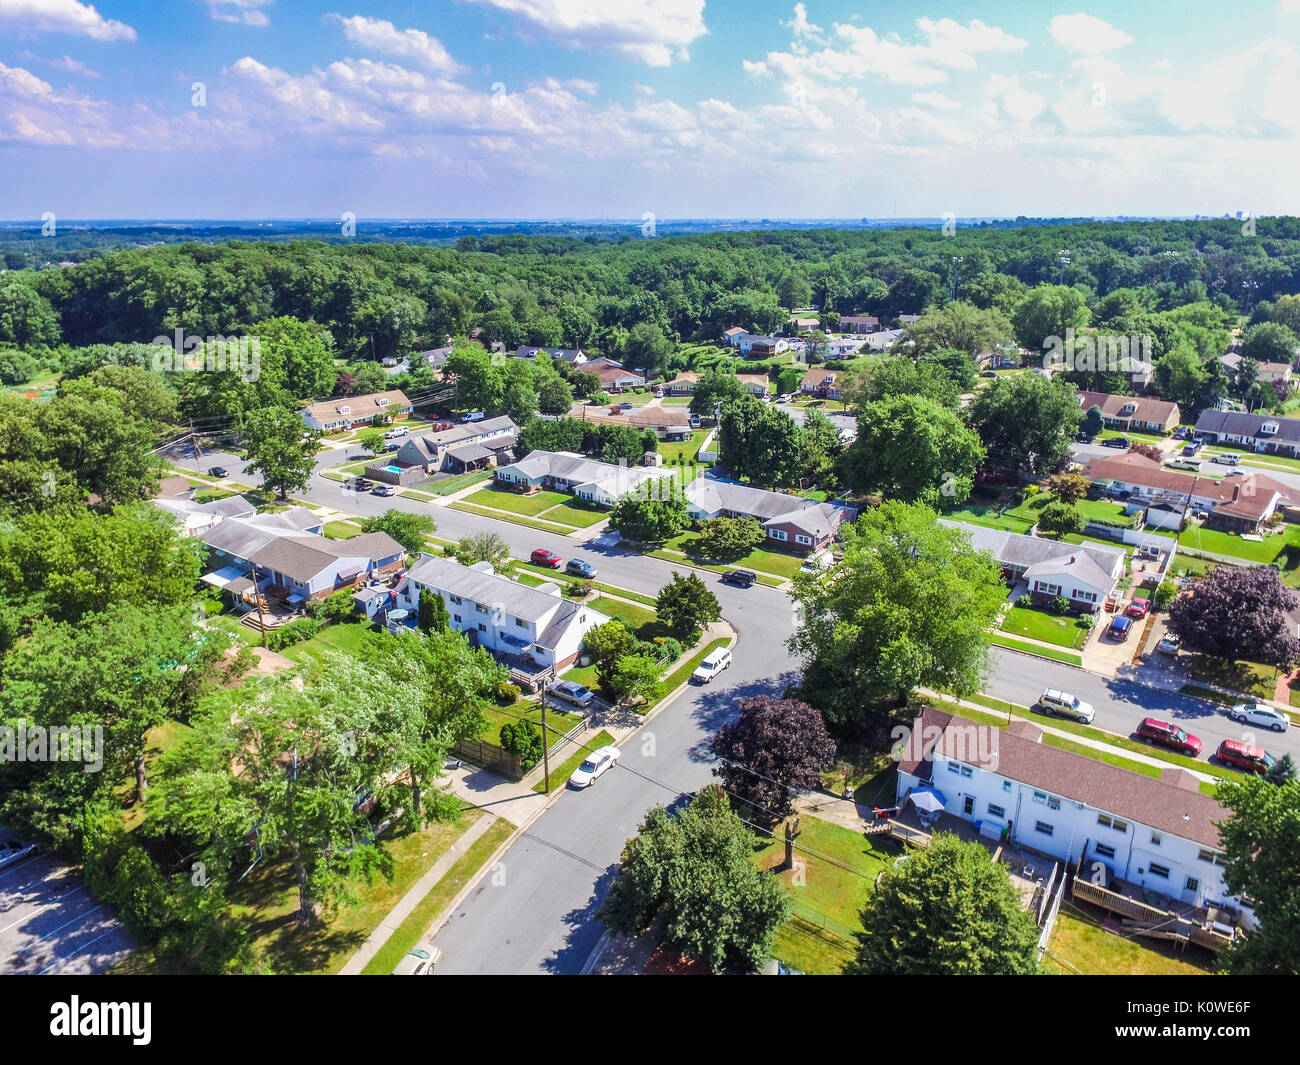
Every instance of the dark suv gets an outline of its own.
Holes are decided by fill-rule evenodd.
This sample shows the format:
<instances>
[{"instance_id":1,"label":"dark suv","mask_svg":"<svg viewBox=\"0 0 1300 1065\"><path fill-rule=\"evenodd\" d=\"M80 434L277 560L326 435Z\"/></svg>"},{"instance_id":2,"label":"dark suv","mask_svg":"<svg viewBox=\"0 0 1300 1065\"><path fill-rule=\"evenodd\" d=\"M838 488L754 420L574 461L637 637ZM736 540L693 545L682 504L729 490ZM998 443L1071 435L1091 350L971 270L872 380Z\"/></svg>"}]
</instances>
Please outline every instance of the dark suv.
<instances>
[{"instance_id":1,"label":"dark suv","mask_svg":"<svg viewBox=\"0 0 1300 1065\"><path fill-rule=\"evenodd\" d=\"M752 586L757 580L756 574L751 571L741 569L729 570L721 576L723 582L746 588Z\"/></svg>"},{"instance_id":2,"label":"dark suv","mask_svg":"<svg viewBox=\"0 0 1300 1065\"><path fill-rule=\"evenodd\" d=\"M1188 733L1176 725L1152 718L1145 718L1137 728L1136 734L1139 739L1193 757L1199 756L1203 744L1199 738Z\"/></svg>"}]
</instances>

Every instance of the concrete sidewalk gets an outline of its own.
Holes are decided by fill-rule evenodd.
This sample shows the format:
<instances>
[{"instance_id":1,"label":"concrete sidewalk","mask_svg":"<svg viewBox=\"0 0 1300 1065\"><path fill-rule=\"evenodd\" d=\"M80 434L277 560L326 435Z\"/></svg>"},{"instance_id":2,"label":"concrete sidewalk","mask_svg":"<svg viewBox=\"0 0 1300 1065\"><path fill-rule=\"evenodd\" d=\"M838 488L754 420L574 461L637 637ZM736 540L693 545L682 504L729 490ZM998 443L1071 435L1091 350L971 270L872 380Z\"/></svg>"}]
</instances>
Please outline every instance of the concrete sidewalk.
<instances>
[{"instance_id":1,"label":"concrete sidewalk","mask_svg":"<svg viewBox=\"0 0 1300 1065\"><path fill-rule=\"evenodd\" d=\"M380 922L363 944L341 969L339 975L358 975L416 907L474 842L487 832L496 819L495 815L485 812L427 871Z\"/></svg>"}]
</instances>

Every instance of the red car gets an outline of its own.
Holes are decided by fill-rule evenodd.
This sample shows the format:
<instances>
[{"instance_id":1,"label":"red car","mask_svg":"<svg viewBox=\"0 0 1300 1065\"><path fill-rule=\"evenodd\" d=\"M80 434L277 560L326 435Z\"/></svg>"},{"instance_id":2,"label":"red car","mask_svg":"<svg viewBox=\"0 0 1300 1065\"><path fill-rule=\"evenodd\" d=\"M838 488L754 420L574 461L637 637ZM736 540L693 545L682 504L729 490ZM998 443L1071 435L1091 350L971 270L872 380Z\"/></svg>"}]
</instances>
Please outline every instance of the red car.
<instances>
[{"instance_id":1,"label":"red car","mask_svg":"<svg viewBox=\"0 0 1300 1065\"><path fill-rule=\"evenodd\" d=\"M1198 757L1202 748L1202 743L1199 738L1186 732L1177 725L1152 718L1145 718L1136 730L1137 737L1144 741L1173 750L1191 757Z\"/></svg>"},{"instance_id":2,"label":"red car","mask_svg":"<svg viewBox=\"0 0 1300 1065\"><path fill-rule=\"evenodd\" d=\"M560 568L563 563L563 559L559 555L552 551L545 549L536 549L531 552L530 559L532 563L554 569Z\"/></svg>"},{"instance_id":3,"label":"red car","mask_svg":"<svg viewBox=\"0 0 1300 1065\"><path fill-rule=\"evenodd\" d=\"M1146 616L1150 609L1150 601L1144 598L1134 598L1131 602L1126 612L1129 617L1136 618L1142 618Z\"/></svg>"}]
</instances>

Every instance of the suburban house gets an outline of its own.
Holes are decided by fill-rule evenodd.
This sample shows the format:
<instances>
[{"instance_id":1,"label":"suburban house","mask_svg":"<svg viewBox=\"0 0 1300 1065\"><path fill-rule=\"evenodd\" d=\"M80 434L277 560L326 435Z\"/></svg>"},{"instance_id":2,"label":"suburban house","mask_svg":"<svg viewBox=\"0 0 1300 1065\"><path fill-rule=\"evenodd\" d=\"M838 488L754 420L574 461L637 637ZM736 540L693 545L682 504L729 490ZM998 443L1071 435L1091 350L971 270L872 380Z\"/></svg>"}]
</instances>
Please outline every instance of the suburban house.
<instances>
[{"instance_id":1,"label":"suburban house","mask_svg":"<svg viewBox=\"0 0 1300 1065\"><path fill-rule=\"evenodd\" d=\"M630 426L638 430L652 429L660 439L689 438L691 433L690 414L685 408L654 406L616 414L599 408L583 409L583 420Z\"/></svg>"},{"instance_id":2,"label":"suburban house","mask_svg":"<svg viewBox=\"0 0 1300 1065\"><path fill-rule=\"evenodd\" d=\"M738 346L740 337L748 335L748 330L740 327L731 327L723 332L724 341L730 346L734 347Z\"/></svg>"},{"instance_id":3,"label":"suburban house","mask_svg":"<svg viewBox=\"0 0 1300 1065\"><path fill-rule=\"evenodd\" d=\"M748 517L758 520L768 541L767 546L807 554L822 550L831 543L842 524L853 519L853 511L845 507L813 501L797 495L768 491L714 478L697 478L688 484L684 493L688 515L696 522L721 517Z\"/></svg>"},{"instance_id":4,"label":"suburban house","mask_svg":"<svg viewBox=\"0 0 1300 1065\"><path fill-rule=\"evenodd\" d=\"M397 586L394 598L399 606L412 612L418 611L420 592L426 588L444 599L452 626L467 636L471 643L499 655L524 659L543 667L564 668L575 660L582 648L585 633L611 619L586 605L563 598L559 586L550 582L533 588L495 573L491 564L483 561L468 567L449 559L423 553Z\"/></svg>"},{"instance_id":5,"label":"suburban house","mask_svg":"<svg viewBox=\"0 0 1300 1065\"><path fill-rule=\"evenodd\" d=\"M1208 525L1237 532L1258 533L1263 524L1273 517L1279 506L1292 506L1298 497L1290 488L1268 477L1253 473L1235 473L1220 480L1172 470L1140 454L1130 452L1119 456L1095 459L1085 465L1082 474L1095 486L1108 495L1126 496L1145 504L1171 504L1206 512Z\"/></svg>"},{"instance_id":6,"label":"suburban house","mask_svg":"<svg viewBox=\"0 0 1300 1065\"><path fill-rule=\"evenodd\" d=\"M806 372L800 384L800 391L804 394L826 399L843 400L843 395L839 385L840 372L813 367Z\"/></svg>"},{"instance_id":7,"label":"suburban house","mask_svg":"<svg viewBox=\"0 0 1300 1065\"><path fill-rule=\"evenodd\" d=\"M1001 530L940 519L942 524L966 533L977 550L988 552L997 561L1009 583L1022 580L1028 584L1029 594L1041 602L1064 596L1074 608L1091 612L1097 610L1114 591L1125 570L1126 553L1123 549L1094 543L1072 544Z\"/></svg>"},{"instance_id":8,"label":"suburban house","mask_svg":"<svg viewBox=\"0 0 1300 1065\"><path fill-rule=\"evenodd\" d=\"M653 467L615 465L586 458L575 453L534 450L523 459L511 465L501 467L496 470L496 483L524 489L549 489L570 492L577 498L603 506L611 506L624 497L655 481L666 479L671 482L676 476L672 470ZM665 490L672 491L671 483Z\"/></svg>"},{"instance_id":9,"label":"suburban house","mask_svg":"<svg viewBox=\"0 0 1300 1065\"><path fill-rule=\"evenodd\" d=\"M839 324L840 331L850 333L864 334L876 331L879 327L879 318L874 316L856 316L841 316Z\"/></svg>"},{"instance_id":10,"label":"suburban house","mask_svg":"<svg viewBox=\"0 0 1300 1065\"><path fill-rule=\"evenodd\" d=\"M1207 409L1201 413L1196 424L1196 436L1213 443L1229 444L1264 452L1300 457L1300 419L1295 419L1239 412Z\"/></svg>"},{"instance_id":11,"label":"suburban house","mask_svg":"<svg viewBox=\"0 0 1300 1065\"><path fill-rule=\"evenodd\" d=\"M1292 367L1289 363L1266 362L1258 362L1257 367L1257 379L1276 385L1286 386L1290 384L1293 371ZM1229 353L1220 357L1220 361L1230 375L1235 375L1243 358L1239 353Z\"/></svg>"},{"instance_id":12,"label":"suburban house","mask_svg":"<svg viewBox=\"0 0 1300 1065\"><path fill-rule=\"evenodd\" d=\"M556 360L562 360L574 366L581 365L588 361L585 353L580 349L554 348L520 345L512 356L516 358L534 359L540 354L545 354Z\"/></svg>"},{"instance_id":13,"label":"suburban house","mask_svg":"<svg viewBox=\"0 0 1300 1065\"><path fill-rule=\"evenodd\" d=\"M1226 889L1221 838L1215 822L1224 819L1224 810L1212 796L1201 793L1199 778L1178 767L1168 767L1156 778L1043 743L1043 731L1031 721L1015 720L1004 729L972 722L927 706L915 721L898 765L896 801L901 808L914 793L930 790L943 805L942 814L970 825L973 832L1083 869L1077 882L1085 887L1105 885L1102 892L1079 891L1079 896L1106 905L1124 884L1138 891L1127 893L1168 910L1194 908L1206 911L1199 923L1204 926L1228 916L1249 929L1255 922L1252 911Z\"/></svg>"},{"instance_id":14,"label":"suburban house","mask_svg":"<svg viewBox=\"0 0 1300 1065\"><path fill-rule=\"evenodd\" d=\"M918 314L901 314L897 316L897 322L903 327L914 324L922 317Z\"/></svg>"},{"instance_id":15,"label":"suburban house","mask_svg":"<svg viewBox=\"0 0 1300 1065\"><path fill-rule=\"evenodd\" d=\"M903 335L903 331L899 329L884 329L868 334L864 342L862 342L858 350L862 352L882 353L891 348Z\"/></svg>"},{"instance_id":16,"label":"suburban house","mask_svg":"<svg viewBox=\"0 0 1300 1065\"><path fill-rule=\"evenodd\" d=\"M819 330L821 328L820 319L816 317L795 317L790 320L795 328L795 332L807 332Z\"/></svg>"},{"instance_id":17,"label":"suburban house","mask_svg":"<svg viewBox=\"0 0 1300 1065\"><path fill-rule=\"evenodd\" d=\"M666 386L670 396L692 395L702 375L696 372L682 371Z\"/></svg>"},{"instance_id":18,"label":"suburban house","mask_svg":"<svg viewBox=\"0 0 1300 1065\"><path fill-rule=\"evenodd\" d=\"M370 425L377 414L391 418L408 415L412 408L411 402L401 390L390 390L359 396L335 398L310 405L300 412L308 428L319 433L327 433L349 430L361 425Z\"/></svg>"},{"instance_id":19,"label":"suburban house","mask_svg":"<svg viewBox=\"0 0 1300 1065\"><path fill-rule=\"evenodd\" d=\"M828 341L826 345L826 359L841 359L855 355L865 346L864 341L851 338L836 338Z\"/></svg>"},{"instance_id":20,"label":"suburban house","mask_svg":"<svg viewBox=\"0 0 1300 1065\"><path fill-rule=\"evenodd\" d=\"M407 437L396 452L366 467L366 477L388 483L403 485L423 480L427 475L444 470L460 472L511 461L519 429L510 417L501 416L477 422L463 423L446 430L423 433Z\"/></svg>"},{"instance_id":21,"label":"suburban house","mask_svg":"<svg viewBox=\"0 0 1300 1065\"><path fill-rule=\"evenodd\" d=\"M191 498L180 497L158 498L154 500L155 505L175 518L183 537L200 537L228 518L246 518L256 514L256 507L242 496L237 495L201 503Z\"/></svg>"},{"instance_id":22,"label":"suburban house","mask_svg":"<svg viewBox=\"0 0 1300 1065\"><path fill-rule=\"evenodd\" d=\"M761 358L774 356L788 350L790 346L788 340L781 338L746 333L736 339L734 344L739 350L742 356L747 357Z\"/></svg>"},{"instance_id":23,"label":"suburban house","mask_svg":"<svg viewBox=\"0 0 1300 1065\"><path fill-rule=\"evenodd\" d=\"M601 357L586 363L583 367L583 372L595 372L599 376L602 389L607 392L619 392L632 388L646 386L646 378L642 375L624 368L620 363Z\"/></svg>"},{"instance_id":24,"label":"suburban house","mask_svg":"<svg viewBox=\"0 0 1300 1065\"><path fill-rule=\"evenodd\" d=\"M739 373L735 375L748 392L761 398L770 395L771 383L770 378L765 374L755 374Z\"/></svg>"},{"instance_id":25,"label":"suburban house","mask_svg":"<svg viewBox=\"0 0 1300 1065\"><path fill-rule=\"evenodd\" d=\"M385 532L366 533L347 540L332 540L321 535L322 519L301 507L282 512L226 519L201 537L210 549L210 558L220 566L202 577L203 582L239 597L256 587L267 596L271 588L284 591L281 597L291 608L310 599L321 599L339 590L354 587L376 577L400 572L405 563L405 550Z\"/></svg>"},{"instance_id":26,"label":"suburban house","mask_svg":"<svg viewBox=\"0 0 1300 1065\"><path fill-rule=\"evenodd\" d=\"M1113 429L1168 433L1178 426L1181 416L1177 403L1146 397L1133 397L1086 391L1078 391L1080 409L1085 413L1095 406L1099 408L1104 424Z\"/></svg>"}]
</instances>

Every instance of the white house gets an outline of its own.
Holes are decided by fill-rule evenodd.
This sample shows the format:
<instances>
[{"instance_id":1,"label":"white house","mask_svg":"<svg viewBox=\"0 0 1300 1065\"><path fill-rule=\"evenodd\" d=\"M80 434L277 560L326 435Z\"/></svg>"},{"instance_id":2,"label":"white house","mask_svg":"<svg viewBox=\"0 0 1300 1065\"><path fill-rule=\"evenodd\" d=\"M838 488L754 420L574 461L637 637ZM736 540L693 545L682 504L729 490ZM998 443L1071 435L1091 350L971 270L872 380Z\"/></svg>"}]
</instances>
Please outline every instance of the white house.
<instances>
[{"instance_id":1,"label":"white house","mask_svg":"<svg viewBox=\"0 0 1300 1065\"><path fill-rule=\"evenodd\" d=\"M155 505L175 518L180 527L181 535L187 537L201 536L215 527L226 518L237 518L250 517L256 513L256 508L243 497L237 495L201 503L189 498L159 498L154 500Z\"/></svg>"},{"instance_id":2,"label":"white house","mask_svg":"<svg viewBox=\"0 0 1300 1065\"><path fill-rule=\"evenodd\" d=\"M550 582L533 588L496 574L488 561L467 567L447 558L424 554L406 574L394 593L398 606L417 612L420 592L427 588L444 599L453 626L477 645L499 654L531 658L537 664L561 669L574 662L580 651L587 631L610 620L606 615L562 597L560 587Z\"/></svg>"},{"instance_id":3,"label":"white house","mask_svg":"<svg viewBox=\"0 0 1300 1065\"><path fill-rule=\"evenodd\" d=\"M1157 779L1042 743L1042 731L1031 722L1018 720L1004 729L978 724L928 706L916 720L901 753L896 796L900 807L915 789L927 786L941 797L945 813L972 823L977 833L1072 864L1083 858L1089 871L1099 862L1114 878L1197 908L1220 903L1242 910L1248 926L1254 916L1226 891L1218 821L1225 815L1217 800L1199 791L1199 777L1172 766Z\"/></svg>"},{"instance_id":4,"label":"white house","mask_svg":"<svg viewBox=\"0 0 1300 1065\"><path fill-rule=\"evenodd\" d=\"M844 507L819 502L795 495L768 491L718 479L700 477L688 483L684 493L688 515L696 522L721 517L750 517L758 520L770 547L792 550L800 554L807 554L824 548L833 540L841 525L853 517L853 512Z\"/></svg>"},{"instance_id":5,"label":"white house","mask_svg":"<svg viewBox=\"0 0 1300 1065\"><path fill-rule=\"evenodd\" d=\"M409 436L392 457L392 463L400 467L411 468L418 467L429 474L447 468L460 468L473 463L487 453L489 465L495 460L494 456L509 456L517 438L518 427L508 416L500 416L479 421L455 425L449 429Z\"/></svg>"},{"instance_id":6,"label":"white house","mask_svg":"<svg viewBox=\"0 0 1300 1065\"><path fill-rule=\"evenodd\" d=\"M589 459L575 453L535 450L518 462L497 469L496 480L500 483L530 488L548 488L571 492L576 497L595 504L610 506L631 493L648 487L651 482L675 479L673 470L651 467L614 465ZM671 491L674 485L668 484L664 490Z\"/></svg>"},{"instance_id":7,"label":"white house","mask_svg":"<svg viewBox=\"0 0 1300 1065\"><path fill-rule=\"evenodd\" d=\"M787 339L746 333L733 339L733 343L745 357L770 357L791 349Z\"/></svg>"},{"instance_id":8,"label":"white house","mask_svg":"<svg viewBox=\"0 0 1300 1065\"><path fill-rule=\"evenodd\" d=\"M394 418L409 414L412 409L411 402L401 390L389 390L384 392L357 396L336 398L309 405L300 412L306 426L316 432L325 433L348 430L360 425L370 425L377 414Z\"/></svg>"},{"instance_id":9,"label":"white house","mask_svg":"<svg viewBox=\"0 0 1300 1065\"><path fill-rule=\"evenodd\" d=\"M1076 608L1095 611L1114 590L1125 569L1126 552L1122 549L1093 543L1074 544L942 519L942 524L966 533L976 549L990 553L1011 580L1026 580L1031 595L1040 601L1064 596Z\"/></svg>"}]
</instances>

